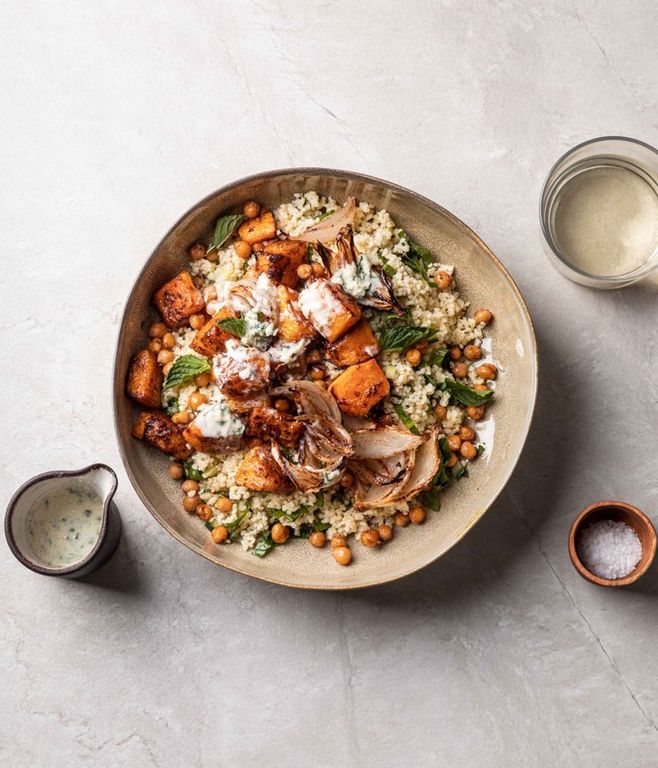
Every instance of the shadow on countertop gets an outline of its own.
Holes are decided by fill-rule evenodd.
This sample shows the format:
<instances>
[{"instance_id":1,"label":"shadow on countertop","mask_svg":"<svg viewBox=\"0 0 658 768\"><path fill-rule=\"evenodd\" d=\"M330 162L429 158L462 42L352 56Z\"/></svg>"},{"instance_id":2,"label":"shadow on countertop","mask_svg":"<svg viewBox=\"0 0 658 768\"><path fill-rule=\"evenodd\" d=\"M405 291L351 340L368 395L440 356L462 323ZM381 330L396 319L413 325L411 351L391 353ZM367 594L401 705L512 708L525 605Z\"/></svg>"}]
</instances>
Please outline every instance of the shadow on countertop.
<instances>
[{"instance_id":1,"label":"shadow on countertop","mask_svg":"<svg viewBox=\"0 0 658 768\"><path fill-rule=\"evenodd\" d=\"M121 539L115 553L103 566L88 576L80 578L76 582L99 588L119 592L137 598L141 598L146 594L145 571L138 567L127 527L124 523Z\"/></svg>"}]
</instances>

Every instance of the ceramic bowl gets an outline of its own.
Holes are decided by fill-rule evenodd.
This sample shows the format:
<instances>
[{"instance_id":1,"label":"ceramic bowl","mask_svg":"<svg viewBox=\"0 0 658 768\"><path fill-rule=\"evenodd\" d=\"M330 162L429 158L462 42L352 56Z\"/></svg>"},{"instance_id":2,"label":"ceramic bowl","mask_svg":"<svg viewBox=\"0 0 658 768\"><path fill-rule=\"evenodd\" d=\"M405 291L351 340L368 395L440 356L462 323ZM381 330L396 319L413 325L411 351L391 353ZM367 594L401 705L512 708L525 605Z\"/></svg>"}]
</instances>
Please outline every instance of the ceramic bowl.
<instances>
[{"instance_id":1,"label":"ceramic bowl","mask_svg":"<svg viewBox=\"0 0 658 768\"><path fill-rule=\"evenodd\" d=\"M522 297L507 271L480 238L455 216L427 198L389 182L350 172L316 168L303 168L267 172L233 182L205 198L184 215L165 236L148 259L129 294L119 332L114 371L114 410L118 444L128 475L142 501L156 519L174 538L213 563L271 582L303 588L338 589L362 587L391 581L426 566L454 546L485 513L507 482L523 449L534 409L537 384L536 342L529 313ZM331 195L340 202L350 195L387 209L398 224L445 262L456 266L459 291L474 307L487 306L496 316L490 330L500 371L495 404L489 410L488 451L472 468L469 480L458 483L444 494L441 512L429 515L426 524L399 530L393 542L370 551L356 544L353 563L348 567L337 566L327 549L316 550L303 540L292 541L260 560L238 546L214 545L203 523L182 510L180 486L167 476L168 457L131 437L131 428L138 410L125 394L126 374L131 357L148 343L148 329L157 317L150 300L154 292L186 266L186 249L195 240L208 238L216 217L252 198L270 207L291 199L295 192L312 190Z\"/></svg>"}]
</instances>

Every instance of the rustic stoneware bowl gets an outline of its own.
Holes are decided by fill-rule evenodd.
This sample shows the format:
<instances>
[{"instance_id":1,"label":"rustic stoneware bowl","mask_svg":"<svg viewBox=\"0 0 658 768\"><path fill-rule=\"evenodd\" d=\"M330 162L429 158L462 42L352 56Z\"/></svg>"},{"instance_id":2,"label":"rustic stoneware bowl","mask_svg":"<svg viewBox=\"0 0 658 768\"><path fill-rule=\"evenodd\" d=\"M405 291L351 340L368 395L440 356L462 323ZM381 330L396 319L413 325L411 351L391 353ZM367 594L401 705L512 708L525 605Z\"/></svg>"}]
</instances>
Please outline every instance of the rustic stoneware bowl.
<instances>
[{"instance_id":1,"label":"rustic stoneware bowl","mask_svg":"<svg viewBox=\"0 0 658 768\"><path fill-rule=\"evenodd\" d=\"M583 578L596 585L610 587L626 586L635 582L647 572L653 561L656 553L657 535L654 526L648 517L636 507L624 502L614 501L601 501L593 504L584 509L573 522L569 535L568 546L570 559L574 567ZM640 560L632 572L623 578L615 579L608 579L600 577L588 570L582 562L578 553L579 536L584 527L602 520L610 520L627 524L636 532L640 540L642 548L642 554Z\"/></svg>"},{"instance_id":2,"label":"rustic stoneware bowl","mask_svg":"<svg viewBox=\"0 0 658 768\"><path fill-rule=\"evenodd\" d=\"M114 375L114 409L118 443L127 472L136 491L157 521L176 539L215 564L274 583L312 589L339 589L363 587L391 581L426 566L454 546L485 513L507 482L523 449L534 409L537 384L536 342L529 313L522 297L506 270L479 237L449 212L424 197L389 182L349 172L316 168L303 168L267 172L239 180L214 192L187 212L165 236L143 267L128 297L119 333ZM214 545L202 521L182 510L179 484L167 476L168 457L131 437L131 427L138 410L125 394L126 373L131 357L148 343L148 328L157 318L150 299L154 292L183 268L187 261L186 248L195 240L208 238L217 217L253 199L272 207L291 198L294 192L308 190L329 194L341 202L350 195L387 209L398 224L445 262L456 265L459 290L474 308L486 305L496 317L490 329L500 372L495 403L489 410L488 451L471 469L471 476L445 493L441 512L429 515L426 524L399 530L393 542L373 550L354 545L354 559L350 567L338 567L327 549L317 550L302 540L292 541L260 560L237 546Z\"/></svg>"}]
</instances>

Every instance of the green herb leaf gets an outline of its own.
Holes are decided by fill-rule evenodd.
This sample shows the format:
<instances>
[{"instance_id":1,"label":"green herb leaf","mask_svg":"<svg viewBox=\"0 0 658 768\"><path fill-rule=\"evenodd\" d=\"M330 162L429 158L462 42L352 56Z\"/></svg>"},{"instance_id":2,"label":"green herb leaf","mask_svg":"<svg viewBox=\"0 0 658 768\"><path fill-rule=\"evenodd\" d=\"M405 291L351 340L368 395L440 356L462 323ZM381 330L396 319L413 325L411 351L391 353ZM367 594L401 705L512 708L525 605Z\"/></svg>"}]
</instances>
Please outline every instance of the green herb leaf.
<instances>
[{"instance_id":1,"label":"green herb leaf","mask_svg":"<svg viewBox=\"0 0 658 768\"><path fill-rule=\"evenodd\" d=\"M423 341L433 341L439 331L435 329L419 326L410 325L402 322L395 325L390 325L381 332L379 338L380 352L386 351L402 353L409 348Z\"/></svg>"},{"instance_id":2,"label":"green herb leaf","mask_svg":"<svg viewBox=\"0 0 658 768\"><path fill-rule=\"evenodd\" d=\"M172 416L179 411L179 402L177 397L169 397L167 400L167 406L165 412L168 416Z\"/></svg>"},{"instance_id":3,"label":"green herb leaf","mask_svg":"<svg viewBox=\"0 0 658 768\"><path fill-rule=\"evenodd\" d=\"M485 451L485 447L483 444L479 444L476 446L477 454L478 456L482 455Z\"/></svg>"},{"instance_id":4,"label":"green herb leaf","mask_svg":"<svg viewBox=\"0 0 658 768\"><path fill-rule=\"evenodd\" d=\"M430 510L438 512L441 507L441 498L440 500L441 491L440 487L431 487L428 490L418 495L417 500L422 506Z\"/></svg>"},{"instance_id":5,"label":"green herb leaf","mask_svg":"<svg viewBox=\"0 0 658 768\"><path fill-rule=\"evenodd\" d=\"M318 492L316 495L316 500L315 505L317 509L322 509L324 506L324 501L325 501L323 492Z\"/></svg>"},{"instance_id":6,"label":"green herb leaf","mask_svg":"<svg viewBox=\"0 0 658 768\"><path fill-rule=\"evenodd\" d=\"M272 550L275 545L271 538L269 531L268 533L259 538L259 539L252 551L253 555L260 558L264 557Z\"/></svg>"},{"instance_id":7,"label":"green herb leaf","mask_svg":"<svg viewBox=\"0 0 658 768\"><path fill-rule=\"evenodd\" d=\"M453 400L467 406L478 406L483 404L490 400L493 395L493 390L483 391L478 391L471 388L459 381L455 380L446 379L443 383L441 388L449 392Z\"/></svg>"},{"instance_id":8,"label":"green herb leaf","mask_svg":"<svg viewBox=\"0 0 658 768\"><path fill-rule=\"evenodd\" d=\"M452 475L453 479L457 481L463 477L468 477L468 470L467 465L459 461L451 470Z\"/></svg>"},{"instance_id":9,"label":"green herb leaf","mask_svg":"<svg viewBox=\"0 0 658 768\"><path fill-rule=\"evenodd\" d=\"M444 348L434 349L429 352L427 356L427 364L431 366L443 367L445 363L449 357L449 350Z\"/></svg>"},{"instance_id":10,"label":"green herb leaf","mask_svg":"<svg viewBox=\"0 0 658 768\"><path fill-rule=\"evenodd\" d=\"M195 468L190 461L184 461L183 466L186 477L187 478L192 480L199 481L203 479L201 471Z\"/></svg>"},{"instance_id":11,"label":"green herb leaf","mask_svg":"<svg viewBox=\"0 0 658 768\"><path fill-rule=\"evenodd\" d=\"M330 526L330 523L326 522L317 522L314 526L315 531L325 532Z\"/></svg>"},{"instance_id":12,"label":"green herb leaf","mask_svg":"<svg viewBox=\"0 0 658 768\"><path fill-rule=\"evenodd\" d=\"M394 409L398 417L405 427L414 434L419 435L421 434L417 427L413 420L408 416L401 405L395 403Z\"/></svg>"},{"instance_id":13,"label":"green herb leaf","mask_svg":"<svg viewBox=\"0 0 658 768\"><path fill-rule=\"evenodd\" d=\"M215 529L214 528L218 526L217 522L213 520L210 520L204 523L207 529L211 531Z\"/></svg>"},{"instance_id":14,"label":"green herb leaf","mask_svg":"<svg viewBox=\"0 0 658 768\"><path fill-rule=\"evenodd\" d=\"M164 390L178 386L200 374L212 370L208 360L204 358L200 358L193 355L184 355L177 358L169 372L163 385Z\"/></svg>"},{"instance_id":15,"label":"green herb leaf","mask_svg":"<svg viewBox=\"0 0 658 768\"><path fill-rule=\"evenodd\" d=\"M431 284L428 274L428 269L434 262L431 252L426 248L411 240L407 234L402 230L398 230L398 235L400 240L408 243L409 249L407 253L401 256L403 263L422 278L426 283Z\"/></svg>"},{"instance_id":16,"label":"green herb leaf","mask_svg":"<svg viewBox=\"0 0 658 768\"><path fill-rule=\"evenodd\" d=\"M229 531L229 535L230 541L235 541L240 533L240 526L242 522L249 512L249 510L245 510L245 511L238 515L235 521L228 523L222 523Z\"/></svg>"},{"instance_id":17,"label":"green herb leaf","mask_svg":"<svg viewBox=\"0 0 658 768\"><path fill-rule=\"evenodd\" d=\"M230 317L216 321L218 326L222 327L223 329L236 336L242 338L247 332L247 322L240 314L238 317L232 318Z\"/></svg>"},{"instance_id":18,"label":"green herb leaf","mask_svg":"<svg viewBox=\"0 0 658 768\"><path fill-rule=\"evenodd\" d=\"M217 220L215 227L210 249L209 250L221 248L235 230L244 220L243 214L234 214L221 217Z\"/></svg>"}]
</instances>

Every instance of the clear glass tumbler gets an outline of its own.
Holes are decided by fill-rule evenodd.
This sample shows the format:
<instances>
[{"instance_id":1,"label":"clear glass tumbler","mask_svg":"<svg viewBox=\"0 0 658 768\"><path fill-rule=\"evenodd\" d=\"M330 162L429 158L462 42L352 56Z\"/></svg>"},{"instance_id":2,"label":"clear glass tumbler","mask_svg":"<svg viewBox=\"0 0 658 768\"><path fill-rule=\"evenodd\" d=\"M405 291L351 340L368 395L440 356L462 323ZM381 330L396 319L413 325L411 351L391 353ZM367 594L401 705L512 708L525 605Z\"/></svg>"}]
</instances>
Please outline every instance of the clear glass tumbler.
<instances>
[{"instance_id":1,"label":"clear glass tumbler","mask_svg":"<svg viewBox=\"0 0 658 768\"><path fill-rule=\"evenodd\" d=\"M627 137L612 136L591 139L566 152L550 170L543 186L540 199L540 216L543 245L550 260L560 273L571 280L589 287L608 289L624 287L638 281L658 268L658 151L646 143Z\"/></svg>"}]
</instances>

